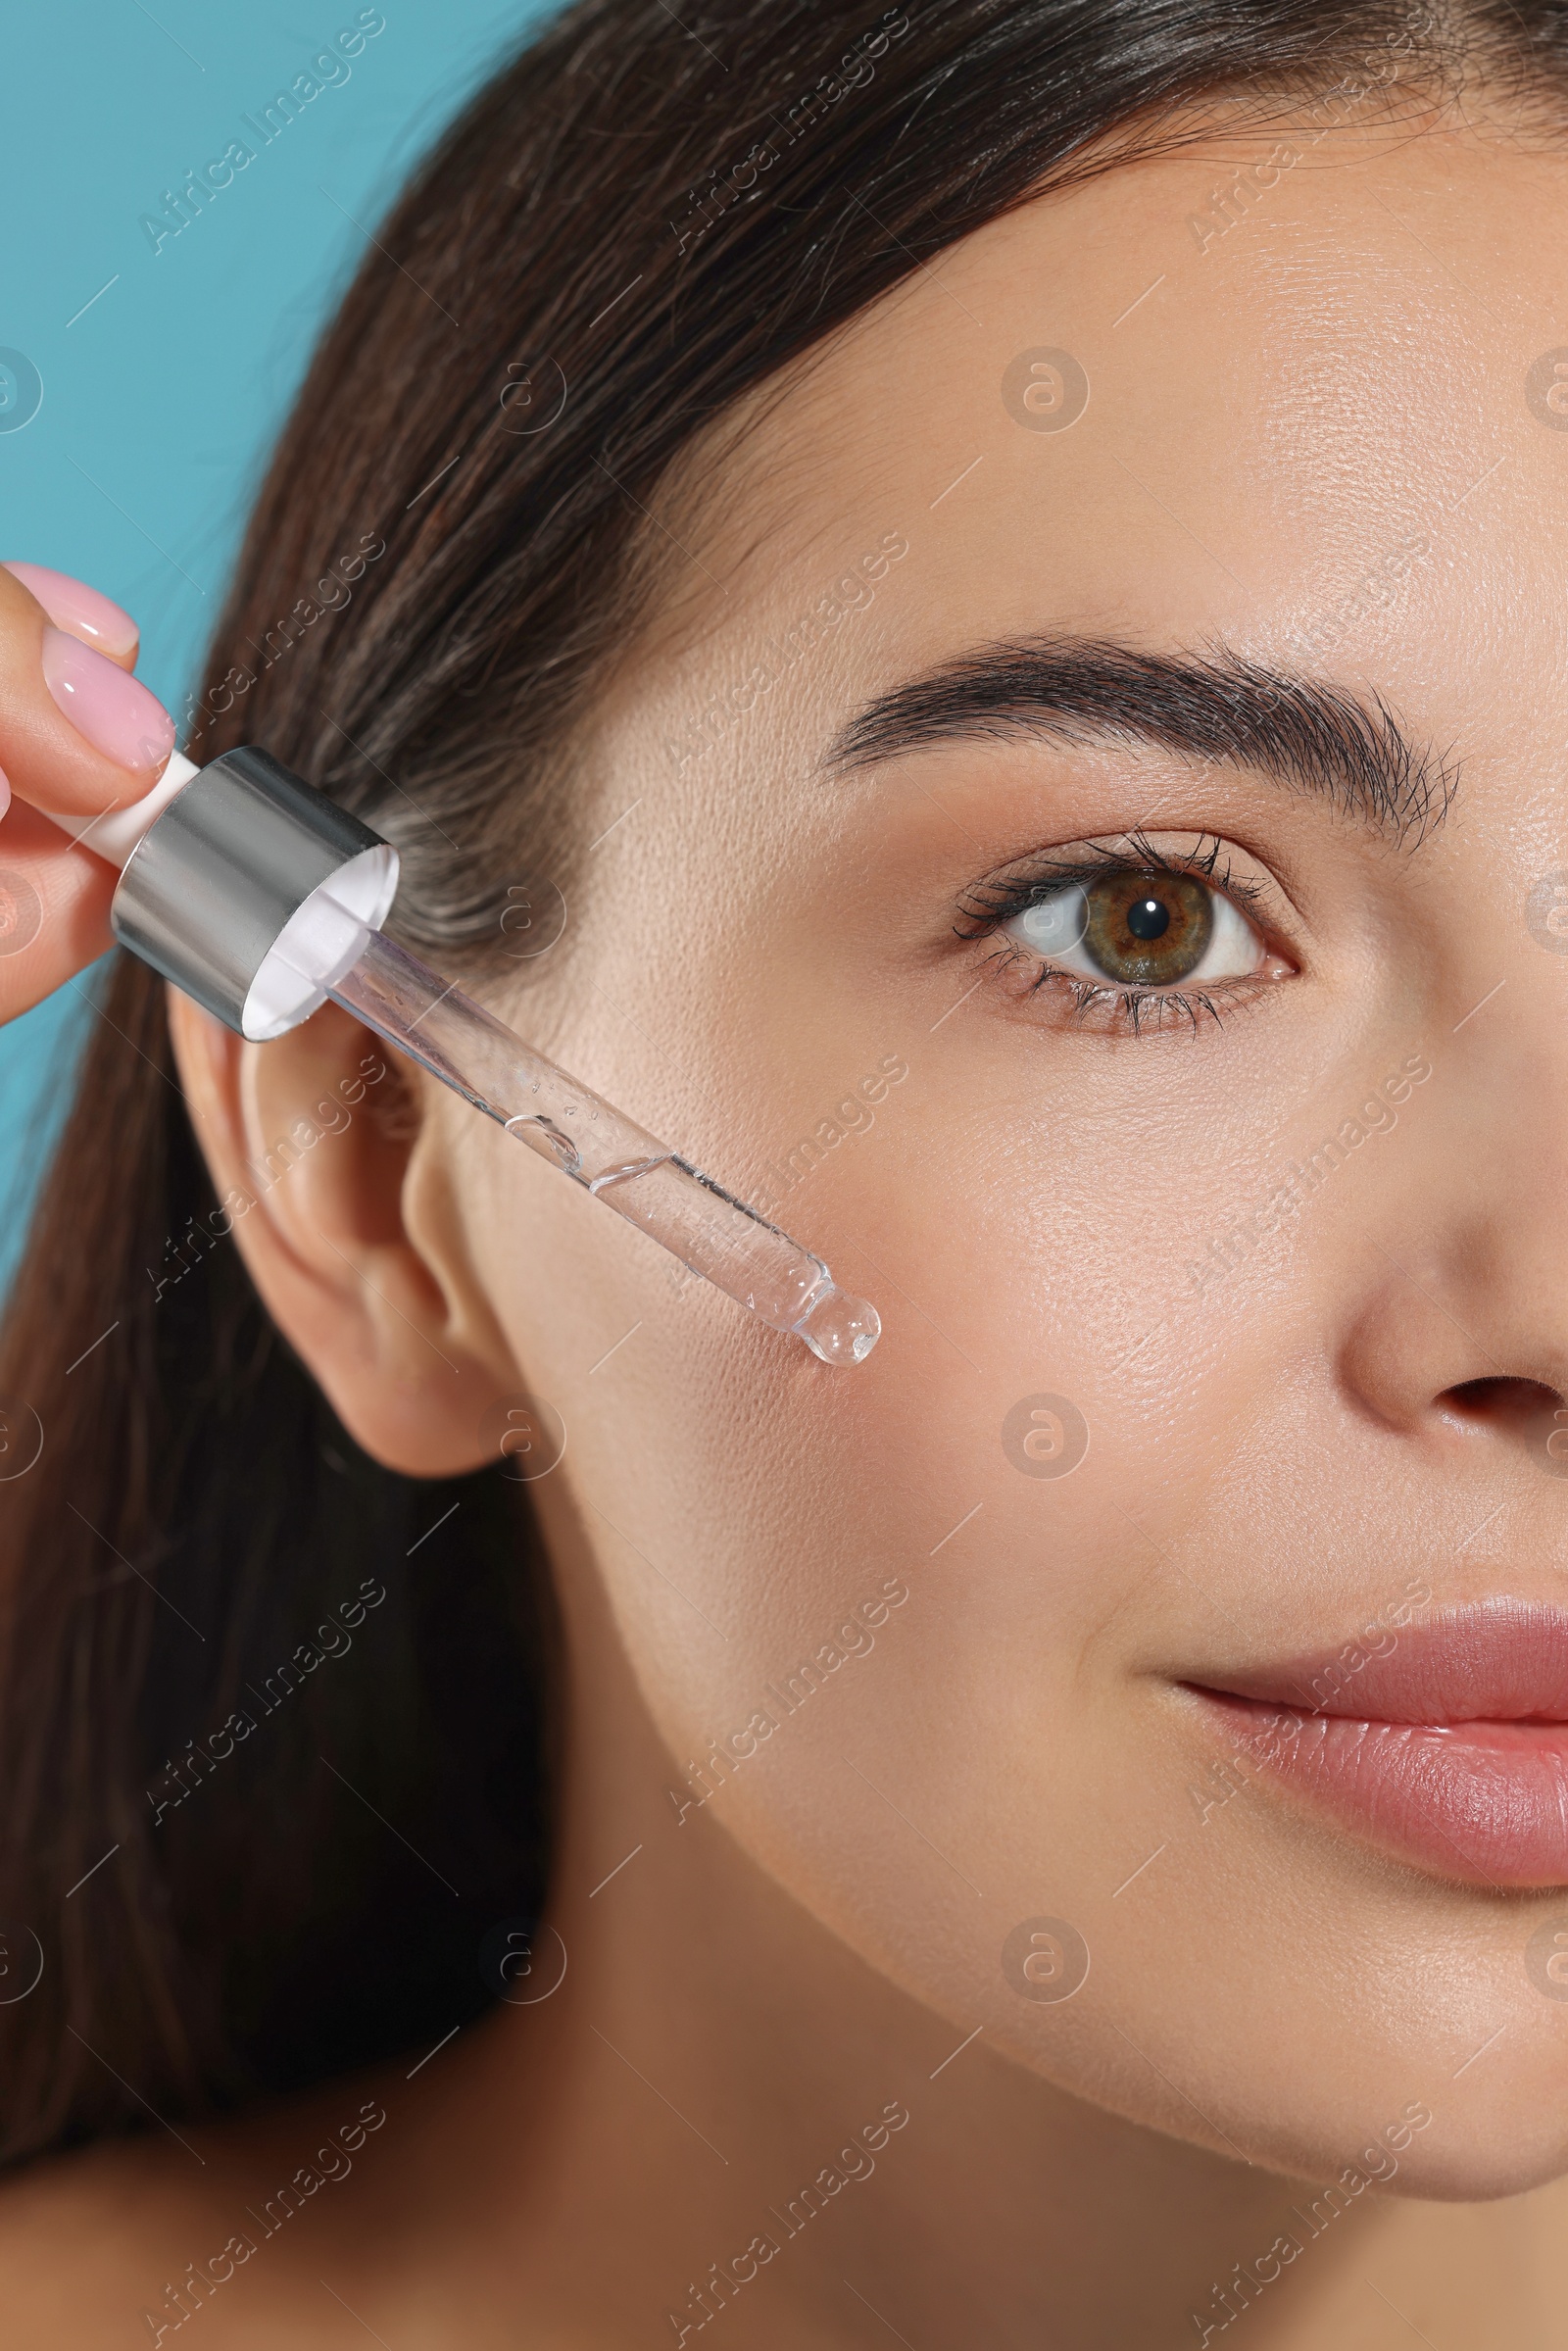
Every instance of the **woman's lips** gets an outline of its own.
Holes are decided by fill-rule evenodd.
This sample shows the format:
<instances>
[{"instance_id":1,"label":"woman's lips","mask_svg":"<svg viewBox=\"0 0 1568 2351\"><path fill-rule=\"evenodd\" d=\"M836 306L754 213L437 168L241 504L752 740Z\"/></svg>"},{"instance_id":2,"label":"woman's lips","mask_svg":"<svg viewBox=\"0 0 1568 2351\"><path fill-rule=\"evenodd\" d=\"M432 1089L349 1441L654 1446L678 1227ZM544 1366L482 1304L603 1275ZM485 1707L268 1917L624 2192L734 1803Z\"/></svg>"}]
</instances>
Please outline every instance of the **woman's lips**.
<instances>
[{"instance_id":1,"label":"woman's lips","mask_svg":"<svg viewBox=\"0 0 1568 2351\"><path fill-rule=\"evenodd\" d=\"M1249 1761L1337 1812L1379 1847L1450 1879L1504 1887L1568 1885L1568 1611L1505 1600L1448 1612L1402 1631L1383 1631L1373 1648L1349 1644L1261 1668L1194 1678L1187 1686L1220 1718L1244 1771Z\"/></svg>"}]
</instances>

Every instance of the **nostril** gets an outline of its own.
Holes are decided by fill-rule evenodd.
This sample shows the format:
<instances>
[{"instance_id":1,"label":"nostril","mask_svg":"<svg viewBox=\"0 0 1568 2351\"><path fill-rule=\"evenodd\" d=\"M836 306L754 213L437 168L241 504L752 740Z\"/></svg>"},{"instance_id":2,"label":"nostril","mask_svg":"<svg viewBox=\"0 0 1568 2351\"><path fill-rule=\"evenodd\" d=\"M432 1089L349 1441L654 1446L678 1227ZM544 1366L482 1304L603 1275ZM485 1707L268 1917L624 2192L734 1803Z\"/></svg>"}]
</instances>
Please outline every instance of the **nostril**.
<instances>
[{"instance_id":1,"label":"nostril","mask_svg":"<svg viewBox=\"0 0 1568 2351\"><path fill-rule=\"evenodd\" d=\"M1533 1434L1543 1423L1550 1423L1555 1411L1565 1405L1564 1393L1536 1380L1507 1376L1486 1376L1458 1383L1441 1394L1436 1402L1456 1418L1473 1427L1489 1426L1501 1430L1518 1430Z\"/></svg>"}]
</instances>

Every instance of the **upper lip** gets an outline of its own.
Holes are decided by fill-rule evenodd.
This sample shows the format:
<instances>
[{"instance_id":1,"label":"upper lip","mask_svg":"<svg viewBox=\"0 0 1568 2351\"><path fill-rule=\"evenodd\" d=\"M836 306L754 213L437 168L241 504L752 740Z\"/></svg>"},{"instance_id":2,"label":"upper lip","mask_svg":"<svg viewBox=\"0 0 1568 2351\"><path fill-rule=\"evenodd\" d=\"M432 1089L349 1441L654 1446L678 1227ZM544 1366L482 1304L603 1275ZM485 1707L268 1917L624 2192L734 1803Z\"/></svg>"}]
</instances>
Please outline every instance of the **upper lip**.
<instances>
[{"instance_id":1,"label":"upper lip","mask_svg":"<svg viewBox=\"0 0 1568 2351\"><path fill-rule=\"evenodd\" d=\"M1262 1667L1187 1675L1190 1685L1275 1705L1294 1713L1426 1725L1483 1721L1568 1723L1568 1610L1547 1604L1499 1598L1424 1616L1420 1623L1345 1641Z\"/></svg>"}]
</instances>

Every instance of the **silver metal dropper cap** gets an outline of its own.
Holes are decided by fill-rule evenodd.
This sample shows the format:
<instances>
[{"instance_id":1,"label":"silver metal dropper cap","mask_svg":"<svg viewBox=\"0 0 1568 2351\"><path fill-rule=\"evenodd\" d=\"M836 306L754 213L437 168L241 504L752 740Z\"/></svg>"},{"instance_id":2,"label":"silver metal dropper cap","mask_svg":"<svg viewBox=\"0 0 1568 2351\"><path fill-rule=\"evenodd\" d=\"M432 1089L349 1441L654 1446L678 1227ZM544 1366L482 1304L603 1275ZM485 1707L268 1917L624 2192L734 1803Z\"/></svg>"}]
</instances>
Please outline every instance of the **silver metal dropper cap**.
<instances>
[{"instance_id":1,"label":"silver metal dropper cap","mask_svg":"<svg viewBox=\"0 0 1568 2351\"><path fill-rule=\"evenodd\" d=\"M231 1028L254 1040L280 1036L314 1011L363 949L365 931L378 929L390 907L399 877L397 852L364 823L318 793L263 750L246 747L227 753L205 766L163 810L128 857L113 901L110 918L116 938Z\"/></svg>"}]
</instances>

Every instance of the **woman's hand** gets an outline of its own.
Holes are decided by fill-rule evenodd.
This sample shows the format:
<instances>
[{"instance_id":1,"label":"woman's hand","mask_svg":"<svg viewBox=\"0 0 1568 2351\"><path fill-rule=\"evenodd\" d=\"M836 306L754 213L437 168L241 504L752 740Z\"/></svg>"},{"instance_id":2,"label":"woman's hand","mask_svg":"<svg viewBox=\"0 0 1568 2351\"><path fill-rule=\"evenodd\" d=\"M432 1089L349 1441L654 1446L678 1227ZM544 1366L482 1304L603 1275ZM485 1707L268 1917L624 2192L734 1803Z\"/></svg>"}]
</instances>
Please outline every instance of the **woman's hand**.
<instances>
[{"instance_id":1,"label":"woman's hand","mask_svg":"<svg viewBox=\"0 0 1568 2351\"><path fill-rule=\"evenodd\" d=\"M24 563L0 564L0 1022L25 1010L110 948L108 912L118 875L112 866L71 842L96 815L143 798L155 785L174 746L174 724L153 695L131 676L139 644L135 623L108 599L65 574Z\"/></svg>"}]
</instances>

